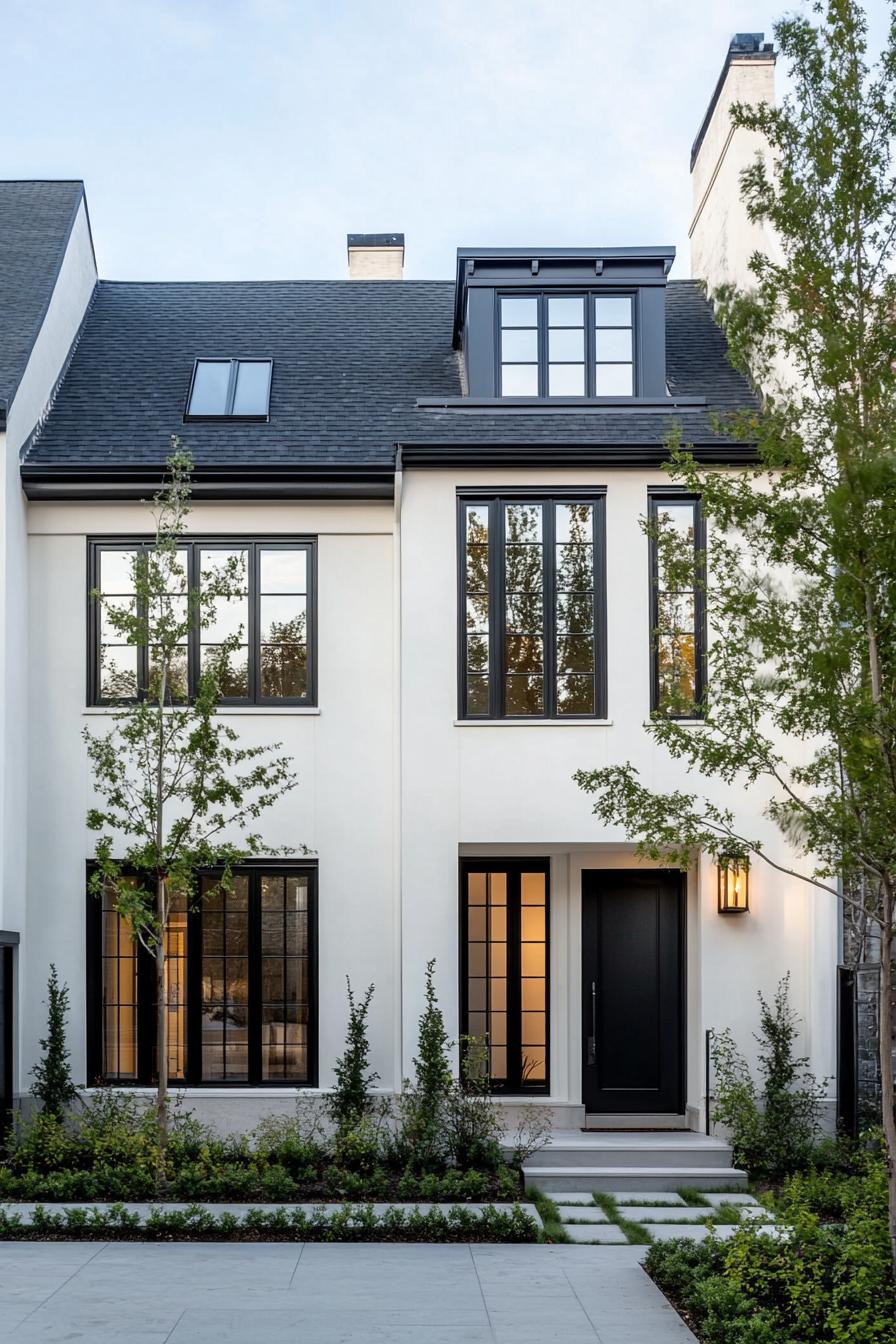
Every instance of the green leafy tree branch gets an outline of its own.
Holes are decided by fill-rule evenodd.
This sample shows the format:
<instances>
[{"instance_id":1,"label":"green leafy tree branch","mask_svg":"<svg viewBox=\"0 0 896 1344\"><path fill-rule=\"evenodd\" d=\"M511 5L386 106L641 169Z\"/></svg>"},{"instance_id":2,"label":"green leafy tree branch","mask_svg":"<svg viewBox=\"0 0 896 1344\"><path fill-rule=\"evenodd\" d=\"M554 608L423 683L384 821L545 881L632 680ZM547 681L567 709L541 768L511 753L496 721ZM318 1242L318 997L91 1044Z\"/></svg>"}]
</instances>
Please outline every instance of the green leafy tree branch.
<instances>
[{"instance_id":1,"label":"green leafy tree branch","mask_svg":"<svg viewBox=\"0 0 896 1344\"><path fill-rule=\"evenodd\" d=\"M220 886L229 888L233 867L251 857L275 853L255 826L266 811L297 784L290 758L281 752L281 744L246 747L235 730L217 714L231 659L244 641L242 628L231 633L203 662L193 701L186 701L184 667L185 648L194 629L207 630L214 622L217 605L244 595L245 579L241 558L235 554L202 574L201 590L190 588L179 545L189 511L191 460L174 438L165 483L155 498L155 534L152 544L135 552L132 561L132 600L91 593L117 642L148 649L149 681L131 700L119 699L107 731L83 731L97 802L87 813L87 827L97 834L91 890L98 897L111 894L114 907L155 961L157 1007L157 1112L163 1142L168 1133L168 994L166 944L173 905L197 903L197 870L212 868L221 871Z\"/></svg>"},{"instance_id":2,"label":"green leafy tree branch","mask_svg":"<svg viewBox=\"0 0 896 1344\"><path fill-rule=\"evenodd\" d=\"M880 933L879 1022L883 1125L888 1158L889 1230L896 1265L896 1124L892 1052L894 919L896 904L896 180L896 7L879 61L869 61L865 15L856 0L814 5L815 19L789 18L775 25L778 46L793 72L793 93L777 107L736 105L733 125L760 134L768 148L742 174L742 193L750 218L769 226L777 245L751 258L752 286L746 293L728 285L713 295L734 362L762 389L762 408L731 417L723 427L758 446L759 466L735 471L703 468L674 436L670 442L669 476L701 498L707 536L703 588L709 636L701 726L658 712L646 731L694 775L694 788L657 792L628 764L578 772L578 784L593 795L595 813L605 824L622 826L642 855L687 867L696 853L734 854L796 876L842 901ZM766 798L765 814L788 840L792 859L782 858L741 823L736 800L754 784ZM700 779L722 781L732 799L705 796ZM685 563L674 538L665 538L670 564Z\"/></svg>"}]
</instances>

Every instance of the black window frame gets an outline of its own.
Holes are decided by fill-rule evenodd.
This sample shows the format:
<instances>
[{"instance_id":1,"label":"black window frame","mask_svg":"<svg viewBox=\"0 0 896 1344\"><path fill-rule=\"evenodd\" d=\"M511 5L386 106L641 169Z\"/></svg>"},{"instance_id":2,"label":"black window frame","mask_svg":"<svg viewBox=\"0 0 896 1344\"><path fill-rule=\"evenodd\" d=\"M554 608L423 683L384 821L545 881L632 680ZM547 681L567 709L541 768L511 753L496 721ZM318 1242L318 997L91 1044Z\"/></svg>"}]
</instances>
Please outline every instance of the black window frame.
<instances>
[{"instance_id":1,"label":"black window frame","mask_svg":"<svg viewBox=\"0 0 896 1344\"><path fill-rule=\"evenodd\" d=\"M648 516L651 532L649 539L650 626L649 635L650 663L650 708L652 713L659 713L676 720L698 720L704 717L703 702L706 690L707 630L705 591L706 566L705 562L706 540L704 519L700 495L680 489L658 487L648 489ZM661 705L657 640L659 621L659 594L658 551L653 531L657 524L657 509L664 504L680 504L691 503L694 513L694 574L695 702L691 713L672 714Z\"/></svg>"},{"instance_id":2,"label":"black window frame","mask_svg":"<svg viewBox=\"0 0 896 1344\"><path fill-rule=\"evenodd\" d=\"M494 385L497 397L504 398L502 371L503 364L532 363L524 361L504 361L502 357L502 333L501 302L502 298L529 298L537 301L537 344L538 394L532 397L519 397L515 394L507 394L511 400L538 401L574 400L578 401L625 400L638 397L640 382L639 359L639 292L637 287L622 287L587 289L573 286L544 288L504 287L495 289L494 332ZM584 392L581 397L562 393L551 395L549 391L549 318L548 301L552 298L581 298L583 302L584 326ZM629 297L631 304L631 326L619 330L631 330L632 346L632 361L600 361L607 364L632 365L632 392L627 394L598 394L596 390L596 299ZM554 361L562 364L573 361Z\"/></svg>"},{"instance_id":3,"label":"black window frame","mask_svg":"<svg viewBox=\"0 0 896 1344\"><path fill-rule=\"evenodd\" d=\"M238 357L222 356L199 356L194 361L183 414L183 423L219 423L223 421L239 423L268 423L270 419L270 400L273 378L273 357L243 355ZM224 411L216 413L192 413L190 409L199 364L221 364L230 366L228 386ZM267 364L269 369L267 407L264 413L246 414L233 412L239 366L244 363Z\"/></svg>"},{"instance_id":4,"label":"black window frame","mask_svg":"<svg viewBox=\"0 0 896 1344\"><path fill-rule=\"evenodd\" d=\"M318 903L319 872L316 860L291 860L255 861L234 866L232 874L250 876L249 929L249 1079L202 1079L202 908L198 900L187 913L186 996L186 1076L172 1084L179 1087L213 1088L316 1089L319 1085L319 1033L320 1029ZM308 1079L264 1079L261 1075L261 1001L260 884L262 876L308 876L308 993L309 1015L307 1042ZM102 901L88 890L86 916L86 1016L88 1085L104 1081ZM110 1078L107 1085L121 1088L153 1086L156 1031L155 964L150 952L137 943L137 1076L133 1079ZM197 890L200 878L220 876L220 869L204 868L196 871ZM96 867L87 863L87 882Z\"/></svg>"},{"instance_id":5,"label":"black window frame","mask_svg":"<svg viewBox=\"0 0 896 1344\"><path fill-rule=\"evenodd\" d=\"M188 549L187 588L193 590L200 589L200 550L247 550L249 554L247 579L249 616L246 637L248 648L248 696L221 696L221 706L316 708L318 695L317 668L317 537L258 536L250 537L213 535L184 537L178 543L178 549ZM306 632L307 694L300 697L273 697L261 695L260 582L259 550L305 550L307 567ZM87 684L87 704L91 707L104 707L122 703L132 703L145 697L148 680L148 647L137 645L138 695L123 700L102 698L100 681L101 619L102 602L91 595L99 588L101 553L110 550L126 551L151 546L154 538L146 535L88 537L87 630L88 649ZM201 635L197 620L188 642L188 702L195 696L199 678Z\"/></svg>"},{"instance_id":6,"label":"black window frame","mask_svg":"<svg viewBox=\"0 0 896 1344\"><path fill-rule=\"evenodd\" d=\"M463 857L459 862L459 1020L461 1037L469 1036L468 976L469 972L467 878L470 873L504 873L514 881L515 912L511 914L511 880L507 889L507 1023L508 1077L505 1083L489 1080L492 1094L510 1096L551 1095L551 859L546 857L524 858ZM520 944L520 877L523 872L545 874L545 1079L526 1084L521 1078L522 1048L520 1025L521 1001ZM511 1078L510 1059L511 1049L517 1053L516 1067Z\"/></svg>"},{"instance_id":7,"label":"black window frame","mask_svg":"<svg viewBox=\"0 0 896 1344\"><path fill-rule=\"evenodd\" d=\"M458 584L457 643L458 719L471 722L508 721L522 724L534 722L596 722L607 718L606 487L562 490L519 487L494 490L458 489L457 494L457 562ZM538 503L544 506L542 543L545 555L543 597L543 634L545 654L545 712L539 716L506 714L504 602L505 580L504 541L504 505L515 503ZM556 709L557 696L554 537L554 505L567 503L587 503L593 506L593 556L595 711L587 714L557 714ZM470 505L489 506L489 708L487 713L469 713L466 656L466 553L465 508Z\"/></svg>"}]
</instances>

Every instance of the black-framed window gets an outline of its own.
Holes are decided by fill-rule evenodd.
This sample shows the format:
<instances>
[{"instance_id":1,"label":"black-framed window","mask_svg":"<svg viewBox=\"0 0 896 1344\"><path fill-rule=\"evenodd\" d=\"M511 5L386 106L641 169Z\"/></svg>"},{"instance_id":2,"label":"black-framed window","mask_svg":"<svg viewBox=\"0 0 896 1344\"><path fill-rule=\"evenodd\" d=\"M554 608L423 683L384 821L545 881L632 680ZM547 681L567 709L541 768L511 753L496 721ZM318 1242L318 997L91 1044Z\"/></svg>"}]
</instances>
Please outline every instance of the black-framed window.
<instances>
[{"instance_id":1,"label":"black-framed window","mask_svg":"<svg viewBox=\"0 0 896 1344\"><path fill-rule=\"evenodd\" d=\"M194 362L184 419L188 421L231 419L262 421L268 419L272 364L272 359L199 358Z\"/></svg>"},{"instance_id":2,"label":"black-framed window","mask_svg":"<svg viewBox=\"0 0 896 1344\"><path fill-rule=\"evenodd\" d=\"M601 293L526 292L497 293L498 383L500 396L550 397L632 397L637 391L635 348L635 293Z\"/></svg>"},{"instance_id":3,"label":"black-framed window","mask_svg":"<svg viewBox=\"0 0 896 1344\"><path fill-rule=\"evenodd\" d=\"M191 910L183 901L173 909L166 941L168 993L168 1063L170 1080L190 1085L317 1085L317 869L311 864L275 863L241 867L234 872L230 889L223 890L214 872L199 876L199 896ZM87 980L89 1076L110 1082L151 1084L156 1074L156 978L153 957L133 939L129 926L116 911L110 893L101 899L88 894L88 953Z\"/></svg>"},{"instance_id":4,"label":"black-framed window","mask_svg":"<svg viewBox=\"0 0 896 1344\"><path fill-rule=\"evenodd\" d=\"M462 493L459 498L460 613L460 716L466 718L594 718L606 715L606 673L604 550L604 495L596 493L529 494L517 492L488 497Z\"/></svg>"},{"instance_id":5,"label":"black-framed window","mask_svg":"<svg viewBox=\"0 0 896 1344\"><path fill-rule=\"evenodd\" d=\"M231 651L222 684L222 703L314 705L316 701L316 548L313 540L276 538L257 540L201 538L182 542L177 553L185 580L182 594L173 599L187 605L186 587L202 592L203 576L226 565L232 556L238 557L246 585L241 595L210 600L210 623L202 629L198 620L173 667L172 699L181 702L194 694L204 660L216 652L217 645L242 630L241 646ZM90 704L102 704L144 696L152 675L152 648L122 644L104 612L105 602L90 599L88 699ZM89 542L89 591L98 590L115 605L134 604L133 559L146 544L145 539L95 539Z\"/></svg>"},{"instance_id":6,"label":"black-framed window","mask_svg":"<svg viewBox=\"0 0 896 1344\"><path fill-rule=\"evenodd\" d=\"M648 497L648 515L651 526L650 549L651 621L651 710L682 718L700 717L705 687L706 633L704 578L705 570L705 535L699 497L653 490ZM673 552L669 564L665 562L656 534L658 530L666 531ZM693 566L683 575L681 561L685 554L693 556Z\"/></svg>"},{"instance_id":7,"label":"black-framed window","mask_svg":"<svg viewBox=\"0 0 896 1344\"><path fill-rule=\"evenodd\" d=\"M461 861L461 1033L480 1047L493 1090L508 1093L548 1092L550 1075L549 860L469 860Z\"/></svg>"}]
</instances>

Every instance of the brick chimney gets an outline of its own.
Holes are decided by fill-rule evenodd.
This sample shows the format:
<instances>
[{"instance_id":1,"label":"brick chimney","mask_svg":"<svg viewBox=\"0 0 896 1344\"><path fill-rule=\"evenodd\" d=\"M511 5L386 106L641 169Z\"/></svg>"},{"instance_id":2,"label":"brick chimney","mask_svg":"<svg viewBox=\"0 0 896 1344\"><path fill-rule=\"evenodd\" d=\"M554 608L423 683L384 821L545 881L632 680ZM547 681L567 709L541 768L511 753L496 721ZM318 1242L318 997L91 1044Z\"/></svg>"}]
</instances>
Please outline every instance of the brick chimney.
<instances>
[{"instance_id":1,"label":"brick chimney","mask_svg":"<svg viewBox=\"0 0 896 1344\"><path fill-rule=\"evenodd\" d=\"M774 82L775 52L772 44L764 41L764 33L740 33L733 36L724 65L691 152L691 172L693 192L693 213L690 231L692 276L705 281L711 290L725 281L746 288L753 283L747 264L754 250L777 256L777 246L766 225L751 223L741 197L740 174L766 146L763 138L755 133L731 127L730 106L736 102L754 104L775 102Z\"/></svg>"},{"instance_id":2,"label":"brick chimney","mask_svg":"<svg viewBox=\"0 0 896 1344\"><path fill-rule=\"evenodd\" d=\"M401 280L403 276L404 252L404 233L380 233L376 234L348 234L347 241L349 276L350 280Z\"/></svg>"}]
</instances>

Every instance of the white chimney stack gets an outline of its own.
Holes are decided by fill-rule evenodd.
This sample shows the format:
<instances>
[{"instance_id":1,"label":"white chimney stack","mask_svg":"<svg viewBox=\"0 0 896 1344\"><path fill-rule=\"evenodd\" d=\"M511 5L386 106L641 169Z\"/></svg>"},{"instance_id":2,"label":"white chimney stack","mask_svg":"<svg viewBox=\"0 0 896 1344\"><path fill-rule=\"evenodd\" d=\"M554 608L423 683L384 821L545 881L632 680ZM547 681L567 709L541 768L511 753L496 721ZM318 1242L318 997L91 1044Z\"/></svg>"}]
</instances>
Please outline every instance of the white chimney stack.
<instances>
[{"instance_id":1,"label":"white chimney stack","mask_svg":"<svg viewBox=\"0 0 896 1344\"><path fill-rule=\"evenodd\" d=\"M349 276L350 280L401 280L403 276L404 252L404 233L381 233L377 234L348 234L347 241Z\"/></svg>"},{"instance_id":2,"label":"white chimney stack","mask_svg":"<svg viewBox=\"0 0 896 1344\"><path fill-rule=\"evenodd\" d=\"M705 281L710 291L726 281L745 289L755 282L747 266L751 255L757 250L776 257L778 250L767 226L750 222L741 195L740 174L760 153L767 150L764 139L756 133L731 126L730 111L733 102L755 105L775 102L774 82L775 52L772 44L764 42L764 33L743 33L734 35L717 84L691 152L691 170L693 193L693 214L690 231L692 277Z\"/></svg>"}]
</instances>

